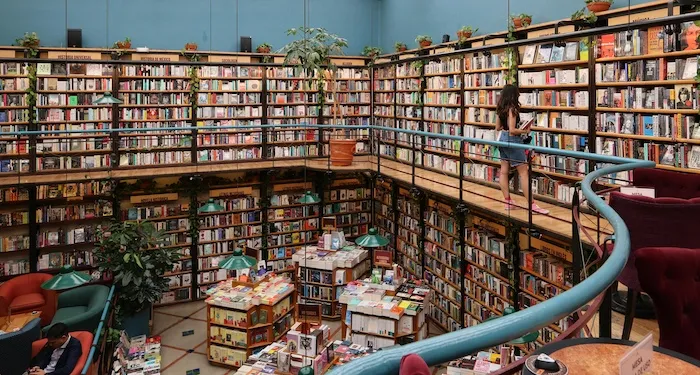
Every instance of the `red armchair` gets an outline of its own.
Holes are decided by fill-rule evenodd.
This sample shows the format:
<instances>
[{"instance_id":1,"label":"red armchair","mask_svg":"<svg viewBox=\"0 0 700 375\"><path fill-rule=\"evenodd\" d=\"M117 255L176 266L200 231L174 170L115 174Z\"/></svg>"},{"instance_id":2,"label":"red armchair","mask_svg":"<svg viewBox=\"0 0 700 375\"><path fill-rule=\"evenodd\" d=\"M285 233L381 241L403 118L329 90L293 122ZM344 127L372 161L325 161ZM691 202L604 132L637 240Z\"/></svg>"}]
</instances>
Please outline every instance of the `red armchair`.
<instances>
[{"instance_id":1,"label":"red armchair","mask_svg":"<svg viewBox=\"0 0 700 375\"><path fill-rule=\"evenodd\" d=\"M41 284L53 277L51 274L37 273L32 273L15 277L0 285L0 296L9 302L12 314L36 311L41 311L41 325L44 326L50 324L56 311L57 299L57 294L55 291L45 290L41 288Z\"/></svg>"},{"instance_id":2,"label":"red armchair","mask_svg":"<svg viewBox=\"0 0 700 375\"><path fill-rule=\"evenodd\" d=\"M629 230L630 235L631 253L626 265L617 280L629 289L626 308L625 323L623 329L623 339L628 339L630 334L637 300L642 289L637 274L635 263L637 249L644 247L665 247L700 248L700 238L697 234L698 229L696 218L700 217L700 198L688 200L675 198L652 198L640 196L628 196L614 191L610 197L610 205L621 217L625 222Z\"/></svg>"},{"instance_id":3,"label":"red armchair","mask_svg":"<svg viewBox=\"0 0 700 375\"><path fill-rule=\"evenodd\" d=\"M700 174L685 173L653 168L642 168L640 169L634 169L632 178L634 185L640 187L652 187L655 189L656 197L669 197L687 199L697 198L700 197Z\"/></svg>"},{"instance_id":4,"label":"red armchair","mask_svg":"<svg viewBox=\"0 0 700 375\"><path fill-rule=\"evenodd\" d=\"M76 331L74 332L70 332L71 337L78 339L80 341L82 349L82 353L75 368L71 373L71 375L79 375L82 371L87 360L93 339L93 334L89 332L85 331ZM32 358L36 356L47 343L47 339L43 339L32 342Z\"/></svg>"},{"instance_id":5,"label":"red armchair","mask_svg":"<svg viewBox=\"0 0 700 375\"><path fill-rule=\"evenodd\" d=\"M700 361L700 249L673 248L663 247L650 247L641 249L636 252L636 265L643 290L650 295L655 305L660 331L659 346L690 356Z\"/></svg>"}]
</instances>

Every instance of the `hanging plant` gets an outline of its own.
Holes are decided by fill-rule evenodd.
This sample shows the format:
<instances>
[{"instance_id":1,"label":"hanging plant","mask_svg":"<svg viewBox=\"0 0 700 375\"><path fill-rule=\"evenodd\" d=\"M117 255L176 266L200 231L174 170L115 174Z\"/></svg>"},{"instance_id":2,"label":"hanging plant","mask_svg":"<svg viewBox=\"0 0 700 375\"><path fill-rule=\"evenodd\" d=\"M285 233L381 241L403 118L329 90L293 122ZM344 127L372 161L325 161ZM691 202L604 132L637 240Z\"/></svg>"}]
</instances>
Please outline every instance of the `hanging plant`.
<instances>
[{"instance_id":1,"label":"hanging plant","mask_svg":"<svg viewBox=\"0 0 700 375\"><path fill-rule=\"evenodd\" d=\"M36 91L37 85L37 71L36 64L31 63L27 65L27 70L28 86L26 90L25 89L27 106L30 108L36 108L37 98L38 96ZM35 125L37 121L36 115L36 111L30 110L28 113L28 120L30 125ZM30 57L36 57L35 55ZM30 51L30 56L32 53Z\"/></svg>"},{"instance_id":2,"label":"hanging plant","mask_svg":"<svg viewBox=\"0 0 700 375\"><path fill-rule=\"evenodd\" d=\"M397 42L394 45L395 51L398 52L403 52L407 50L407 47L405 43Z\"/></svg>"},{"instance_id":3,"label":"hanging plant","mask_svg":"<svg viewBox=\"0 0 700 375\"><path fill-rule=\"evenodd\" d=\"M40 41L36 32L30 32L32 33L26 32L23 37L16 39L16 42L18 46L24 47L28 54L30 58L34 58L38 57Z\"/></svg>"},{"instance_id":4,"label":"hanging plant","mask_svg":"<svg viewBox=\"0 0 700 375\"><path fill-rule=\"evenodd\" d=\"M196 112L198 108L198 96L200 85L200 80L198 74L198 67L194 66L188 67L188 75L190 80L189 83L189 99L192 107L192 111Z\"/></svg>"},{"instance_id":5,"label":"hanging plant","mask_svg":"<svg viewBox=\"0 0 700 375\"><path fill-rule=\"evenodd\" d=\"M501 65L507 68L504 78L506 83L511 84L515 84L517 80L517 49L513 47L507 47L505 51L504 58ZM510 23L508 27L508 32L506 40L509 42L516 40L514 33L515 31L515 27L514 23Z\"/></svg>"},{"instance_id":6,"label":"hanging plant","mask_svg":"<svg viewBox=\"0 0 700 375\"><path fill-rule=\"evenodd\" d=\"M596 23L598 18L596 14L592 12L586 10L586 8L582 8L571 15L571 20L574 21L583 21L591 25L595 24Z\"/></svg>"},{"instance_id":7,"label":"hanging plant","mask_svg":"<svg viewBox=\"0 0 700 375\"><path fill-rule=\"evenodd\" d=\"M112 47L115 51L112 52L112 54L114 59L118 59L122 56L126 54L131 47L131 39L127 36L123 41L121 40L115 42Z\"/></svg>"}]
</instances>

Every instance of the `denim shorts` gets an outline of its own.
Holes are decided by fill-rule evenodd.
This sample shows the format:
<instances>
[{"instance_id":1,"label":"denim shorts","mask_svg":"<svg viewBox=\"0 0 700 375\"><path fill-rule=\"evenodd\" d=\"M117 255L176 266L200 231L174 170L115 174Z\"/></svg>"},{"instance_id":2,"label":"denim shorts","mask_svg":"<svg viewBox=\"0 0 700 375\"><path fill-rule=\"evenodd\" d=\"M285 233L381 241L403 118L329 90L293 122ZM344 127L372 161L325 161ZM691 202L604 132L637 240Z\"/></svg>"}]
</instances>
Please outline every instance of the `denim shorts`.
<instances>
[{"instance_id":1,"label":"denim shorts","mask_svg":"<svg viewBox=\"0 0 700 375\"><path fill-rule=\"evenodd\" d=\"M500 156L502 160L508 161L511 167L516 167L527 162L525 149L505 147L499 147ZM503 131L498 139L500 142L504 142L522 144L522 138L519 136L513 136L509 134L505 131Z\"/></svg>"}]
</instances>

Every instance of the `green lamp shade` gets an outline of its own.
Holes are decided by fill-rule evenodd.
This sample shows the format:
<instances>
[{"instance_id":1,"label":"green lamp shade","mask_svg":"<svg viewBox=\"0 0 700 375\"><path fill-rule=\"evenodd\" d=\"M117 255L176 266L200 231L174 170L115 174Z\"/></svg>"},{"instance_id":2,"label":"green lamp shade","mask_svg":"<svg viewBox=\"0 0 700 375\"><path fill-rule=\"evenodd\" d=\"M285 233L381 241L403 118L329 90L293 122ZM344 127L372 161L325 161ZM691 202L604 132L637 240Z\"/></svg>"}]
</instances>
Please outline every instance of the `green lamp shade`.
<instances>
[{"instance_id":1,"label":"green lamp shade","mask_svg":"<svg viewBox=\"0 0 700 375\"><path fill-rule=\"evenodd\" d=\"M198 209L199 214L200 213L209 213L216 212L224 210L224 207L216 203L213 198L211 198L207 201L208 202Z\"/></svg>"},{"instance_id":2,"label":"green lamp shade","mask_svg":"<svg viewBox=\"0 0 700 375\"><path fill-rule=\"evenodd\" d=\"M317 194L311 192L311 191L307 191L299 198L298 203L303 204L313 204L321 202Z\"/></svg>"},{"instance_id":3,"label":"green lamp shade","mask_svg":"<svg viewBox=\"0 0 700 375\"><path fill-rule=\"evenodd\" d=\"M305 366L307 367L303 367L299 370L298 375L314 375L314 371L312 367L310 366Z\"/></svg>"},{"instance_id":4,"label":"green lamp shade","mask_svg":"<svg viewBox=\"0 0 700 375\"><path fill-rule=\"evenodd\" d=\"M370 248L381 247L388 245L389 239L383 236L379 235L376 228L369 228L368 234L358 237L355 242L358 246Z\"/></svg>"},{"instance_id":5,"label":"green lamp shade","mask_svg":"<svg viewBox=\"0 0 700 375\"><path fill-rule=\"evenodd\" d=\"M121 104L124 102L118 98L114 98L109 92L105 92L104 95L93 101L93 104L101 105L112 104Z\"/></svg>"},{"instance_id":6,"label":"green lamp shade","mask_svg":"<svg viewBox=\"0 0 700 375\"><path fill-rule=\"evenodd\" d=\"M41 289L52 290L61 290L73 288L89 282L91 280L90 276L82 272L77 272L73 270L72 266L66 265L61 268L59 273L55 276L41 285Z\"/></svg>"},{"instance_id":7,"label":"green lamp shade","mask_svg":"<svg viewBox=\"0 0 700 375\"><path fill-rule=\"evenodd\" d=\"M254 258L243 254L243 250L239 248L234 250L233 255L227 258L221 263L220 262L219 267L223 269L234 270L239 270L253 267L257 264L257 260Z\"/></svg>"},{"instance_id":8,"label":"green lamp shade","mask_svg":"<svg viewBox=\"0 0 700 375\"><path fill-rule=\"evenodd\" d=\"M513 340L509 341L510 344L518 344L518 345L531 343L535 341L539 336L539 331L533 331ZM508 315L516 311L511 307L507 307L504 309L503 316ZM495 315L483 321L485 322L497 319L502 316Z\"/></svg>"}]
</instances>

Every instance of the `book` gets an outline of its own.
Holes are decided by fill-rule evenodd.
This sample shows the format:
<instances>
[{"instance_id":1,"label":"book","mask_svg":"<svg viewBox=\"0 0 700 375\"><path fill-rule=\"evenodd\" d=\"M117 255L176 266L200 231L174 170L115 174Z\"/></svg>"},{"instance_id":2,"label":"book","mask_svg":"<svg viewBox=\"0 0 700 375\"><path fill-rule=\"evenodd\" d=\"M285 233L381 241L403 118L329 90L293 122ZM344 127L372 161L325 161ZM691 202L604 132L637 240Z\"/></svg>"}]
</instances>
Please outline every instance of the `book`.
<instances>
[{"instance_id":1,"label":"book","mask_svg":"<svg viewBox=\"0 0 700 375\"><path fill-rule=\"evenodd\" d=\"M534 64L536 52L537 52L537 46L535 45L527 45L523 57L522 65L523 64L527 65L531 64Z\"/></svg>"},{"instance_id":2,"label":"book","mask_svg":"<svg viewBox=\"0 0 700 375\"><path fill-rule=\"evenodd\" d=\"M664 52L664 46L665 34L663 26L658 26L649 28L647 34L647 54L660 54Z\"/></svg>"},{"instance_id":3,"label":"book","mask_svg":"<svg viewBox=\"0 0 700 375\"><path fill-rule=\"evenodd\" d=\"M574 61L578 60L578 55L579 43L575 42L567 42L566 44L564 56L564 61Z\"/></svg>"},{"instance_id":4,"label":"book","mask_svg":"<svg viewBox=\"0 0 700 375\"><path fill-rule=\"evenodd\" d=\"M36 71L36 75L38 76L51 75L51 63L38 63L37 66Z\"/></svg>"},{"instance_id":5,"label":"book","mask_svg":"<svg viewBox=\"0 0 700 375\"><path fill-rule=\"evenodd\" d=\"M538 47L538 52L536 58L536 63L540 64L541 63L546 63L550 62L553 44L543 44Z\"/></svg>"},{"instance_id":6,"label":"book","mask_svg":"<svg viewBox=\"0 0 700 375\"><path fill-rule=\"evenodd\" d=\"M559 46L555 44L552 48L551 56L549 62L553 63L556 62L560 62L564 61L564 56L565 46Z\"/></svg>"},{"instance_id":7,"label":"book","mask_svg":"<svg viewBox=\"0 0 700 375\"><path fill-rule=\"evenodd\" d=\"M696 107L695 104L697 101L697 93L693 86L689 84L687 85L675 85L675 97L676 101L675 106L676 109L691 109Z\"/></svg>"}]
</instances>

